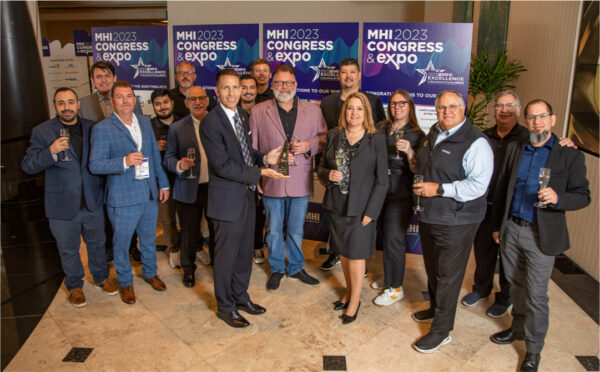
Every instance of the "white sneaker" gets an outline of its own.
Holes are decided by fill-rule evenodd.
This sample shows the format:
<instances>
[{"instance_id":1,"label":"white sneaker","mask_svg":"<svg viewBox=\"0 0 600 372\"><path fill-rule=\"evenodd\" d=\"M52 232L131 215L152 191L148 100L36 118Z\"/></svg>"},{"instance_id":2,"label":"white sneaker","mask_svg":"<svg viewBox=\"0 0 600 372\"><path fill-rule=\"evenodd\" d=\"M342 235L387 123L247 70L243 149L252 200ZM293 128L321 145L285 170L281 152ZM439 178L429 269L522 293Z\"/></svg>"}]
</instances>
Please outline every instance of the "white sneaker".
<instances>
[{"instance_id":1,"label":"white sneaker","mask_svg":"<svg viewBox=\"0 0 600 372\"><path fill-rule=\"evenodd\" d=\"M196 260L200 261L203 265L207 266L210 265L211 260L209 255L203 250L199 250L201 251L196 252Z\"/></svg>"},{"instance_id":2,"label":"white sneaker","mask_svg":"<svg viewBox=\"0 0 600 372\"><path fill-rule=\"evenodd\" d=\"M180 252L178 251L176 252L169 252L169 264L172 269L176 269L181 267L180 260Z\"/></svg>"},{"instance_id":3,"label":"white sneaker","mask_svg":"<svg viewBox=\"0 0 600 372\"><path fill-rule=\"evenodd\" d=\"M384 280L385 279L381 278L380 279L373 281L370 285L372 289L377 289L377 290L386 288L385 287Z\"/></svg>"},{"instance_id":4,"label":"white sneaker","mask_svg":"<svg viewBox=\"0 0 600 372\"><path fill-rule=\"evenodd\" d=\"M381 306L388 306L393 304L398 301L400 301L403 297L403 290L401 287L400 291L397 291L393 288L386 288L383 293L375 298L374 301L375 304Z\"/></svg>"}]
</instances>

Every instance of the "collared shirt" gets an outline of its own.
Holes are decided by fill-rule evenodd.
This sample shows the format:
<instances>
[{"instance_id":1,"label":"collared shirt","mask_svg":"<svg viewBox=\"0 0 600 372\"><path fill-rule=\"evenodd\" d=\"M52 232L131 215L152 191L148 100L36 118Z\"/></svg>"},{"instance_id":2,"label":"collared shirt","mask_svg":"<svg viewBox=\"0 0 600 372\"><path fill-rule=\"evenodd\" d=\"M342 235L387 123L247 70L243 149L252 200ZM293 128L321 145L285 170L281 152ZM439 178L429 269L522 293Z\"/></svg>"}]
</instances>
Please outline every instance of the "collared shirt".
<instances>
[{"instance_id":1,"label":"collared shirt","mask_svg":"<svg viewBox=\"0 0 600 372\"><path fill-rule=\"evenodd\" d=\"M132 121L131 125L125 124L123 120L115 112L115 115L121 122L124 126L130 133L133 139L137 146L137 152L141 151L142 145L142 137L141 130L139 126L139 123L135 114L132 114ZM126 163L126 156L123 159L124 168L125 170L129 168Z\"/></svg>"},{"instance_id":2,"label":"collared shirt","mask_svg":"<svg viewBox=\"0 0 600 372\"><path fill-rule=\"evenodd\" d=\"M294 131L297 115L298 97L293 97L293 107L288 112L282 108L277 100L275 100L281 122L288 141L291 141L293 132Z\"/></svg>"},{"instance_id":3,"label":"collared shirt","mask_svg":"<svg viewBox=\"0 0 600 372\"><path fill-rule=\"evenodd\" d=\"M200 165L200 174L198 180L199 183L205 183L209 181L208 165L207 160L206 154L200 138L199 131L200 121L192 116L194 130L199 145L200 157L201 164Z\"/></svg>"},{"instance_id":4,"label":"collared shirt","mask_svg":"<svg viewBox=\"0 0 600 372\"><path fill-rule=\"evenodd\" d=\"M488 142L485 138L477 138L471 145L464 154L462 164L466 177L464 180L455 181L451 183L441 184L444 191L443 197L449 197L461 202L465 202L473 200L484 195L486 191L493 172L493 166L494 156L491 148ZM442 131L439 125L435 126L439 133L436 137L435 144L436 145L445 140L455 133L466 123L466 118L462 123L447 131Z\"/></svg>"},{"instance_id":5,"label":"collared shirt","mask_svg":"<svg viewBox=\"0 0 600 372\"><path fill-rule=\"evenodd\" d=\"M80 162L82 161L83 132L82 124L78 116L78 119L76 123L72 125L65 125L63 122L63 127L69 131L69 141L71 146L77 157Z\"/></svg>"},{"instance_id":6,"label":"collared shirt","mask_svg":"<svg viewBox=\"0 0 600 372\"><path fill-rule=\"evenodd\" d=\"M553 145L555 141L555 137L553 133L550 138L542 147L534 147L529 142L523 145L523 153L518 172L513 196L511 204L510 215L535 224L537 223L537 216L536 207L532 204L538 201L539 179L539 175L540 169L545 167Z\"/></svg>"},{"instance_id":7,"label":"collared shirt","mask_svg":"<svg viewBox=\"0 0 600 372\"><path fill-rule=\"evenodd\" d=\"M103 113L104 117L105 118L109 117L114 111L114 109L110 100L111 96L109 91L106 96L102 95L99 91L98 94L98 100Z\"/></svg>"}]
</instances>

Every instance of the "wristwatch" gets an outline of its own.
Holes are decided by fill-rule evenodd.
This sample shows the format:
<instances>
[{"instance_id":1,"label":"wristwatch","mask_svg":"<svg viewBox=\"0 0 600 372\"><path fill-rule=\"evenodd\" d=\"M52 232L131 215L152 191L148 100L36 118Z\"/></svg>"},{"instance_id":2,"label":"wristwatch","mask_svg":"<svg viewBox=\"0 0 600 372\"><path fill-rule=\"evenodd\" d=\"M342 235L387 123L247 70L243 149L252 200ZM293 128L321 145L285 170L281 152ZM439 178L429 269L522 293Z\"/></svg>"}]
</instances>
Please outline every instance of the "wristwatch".
<instances>
[{"instance_id":1,"label":"wristwatch","mask_svg":"<svg viewBox=\"0 0 600 372\"><path fill-rule=\"evenodd\" d=\"M438 188L437 189L437 195L439 196L443 196L444 192L442 185L443 184L439 184Z\"/></svg>"}]
</instances>

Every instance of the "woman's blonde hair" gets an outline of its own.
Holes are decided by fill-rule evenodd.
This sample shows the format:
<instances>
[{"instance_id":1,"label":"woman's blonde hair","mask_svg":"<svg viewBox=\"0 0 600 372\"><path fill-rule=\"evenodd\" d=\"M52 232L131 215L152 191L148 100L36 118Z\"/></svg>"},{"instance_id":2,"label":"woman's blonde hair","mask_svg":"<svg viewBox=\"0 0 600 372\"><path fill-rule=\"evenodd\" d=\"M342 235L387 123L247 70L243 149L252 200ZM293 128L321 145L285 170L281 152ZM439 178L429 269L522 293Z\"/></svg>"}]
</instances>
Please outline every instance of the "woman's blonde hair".
<instances>
[{"instance_id":1,"label":"woman's blonde hair","mask_svg":"<svg viewBox=\"0 0 600 372\"><path fill-rule=\"evenodd\" d=\"M339 126L345 130L347 127L346 113L347 107L351 99L356 98L360 100L364 109L364 117L363 126L368 134L373 134L377 132L373 121L372 114L372 109L366 95L360 92L354 92L347 97L344 103L340 114L339 121Z\"/></svg>"}]
</instances>

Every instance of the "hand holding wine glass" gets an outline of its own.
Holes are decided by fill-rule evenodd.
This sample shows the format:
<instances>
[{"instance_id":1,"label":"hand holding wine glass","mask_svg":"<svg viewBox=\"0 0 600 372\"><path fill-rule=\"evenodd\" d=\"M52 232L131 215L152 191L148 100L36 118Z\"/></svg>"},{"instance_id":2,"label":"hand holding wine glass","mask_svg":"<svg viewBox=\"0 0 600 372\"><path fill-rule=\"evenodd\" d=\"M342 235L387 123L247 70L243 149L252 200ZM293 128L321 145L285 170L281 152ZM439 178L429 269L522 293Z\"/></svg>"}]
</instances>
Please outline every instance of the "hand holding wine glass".
<instances>
[{"instance_id":1,"label":"hand holding wine glass","mask_svg":"<svg viewBox=\"0 0 600 372\"><path fill-rule=\"evenodd\" d=\"M66 150L69 148L68 143L70 137L69 130L66 128L61 128L60 131L60 137L62 138L66 138L67 147L62 151L64 151L64 155L62 159L62 161L70 161L72 160L68 155Z\"/></svg>"},{"instance_id":2,"label":"hand holding wine glass","mask_svg":"<svg viewBox=\"0 0 600 372\"><path fill-rule=\"evenodd\" d=\"M400 130L402 129L395 131L396 150L395 160L396 159L400 159L400 151L398 147L400 141L404 139L404 130Z\"/></svg>"},{"instance_id":3,"label":"hand holding wine glass","mask_svg":"<svg viewBox=\"0 0 600 372\"><path fill-rule=\"evenodd\" d=\"M195 161L196 155L195 148L193 147L189 147L187 150L187 154L186 156L189 160L194 161ZM196 177L193 173L193 167L190 167L189 170L190 172L187 178L190 179L195 179Z\"/></svg>"},{"instance_id":4,"label":"hand holding wine glass","mask_svg":"<svg viewBox=\"0 0 600 372\"><path fill-rule=\"evenodd\" d=\"M552 189L546 190L548 186L551 172L550 168L541 168L539 174L539 183L540 187L538 193L538 201L533 204L535 207L542 208L546 208L547 204L556 203L556 193Z\"/></svg>"},{"instance_id":5,"label":"hand holding wine glass","mask_svg":"<svg viewBox=\"0 0 600 372\"><path fill-rule=\"evenodd\" d=\"M420 212L424 210L424 209L420 204L420 196L418 193L416 196L416 205L411 209L416 212ZM413 182L413 184L423 183L424 181L424 176L422 175L414 175Z\"/></svg>"}]
</instances>

